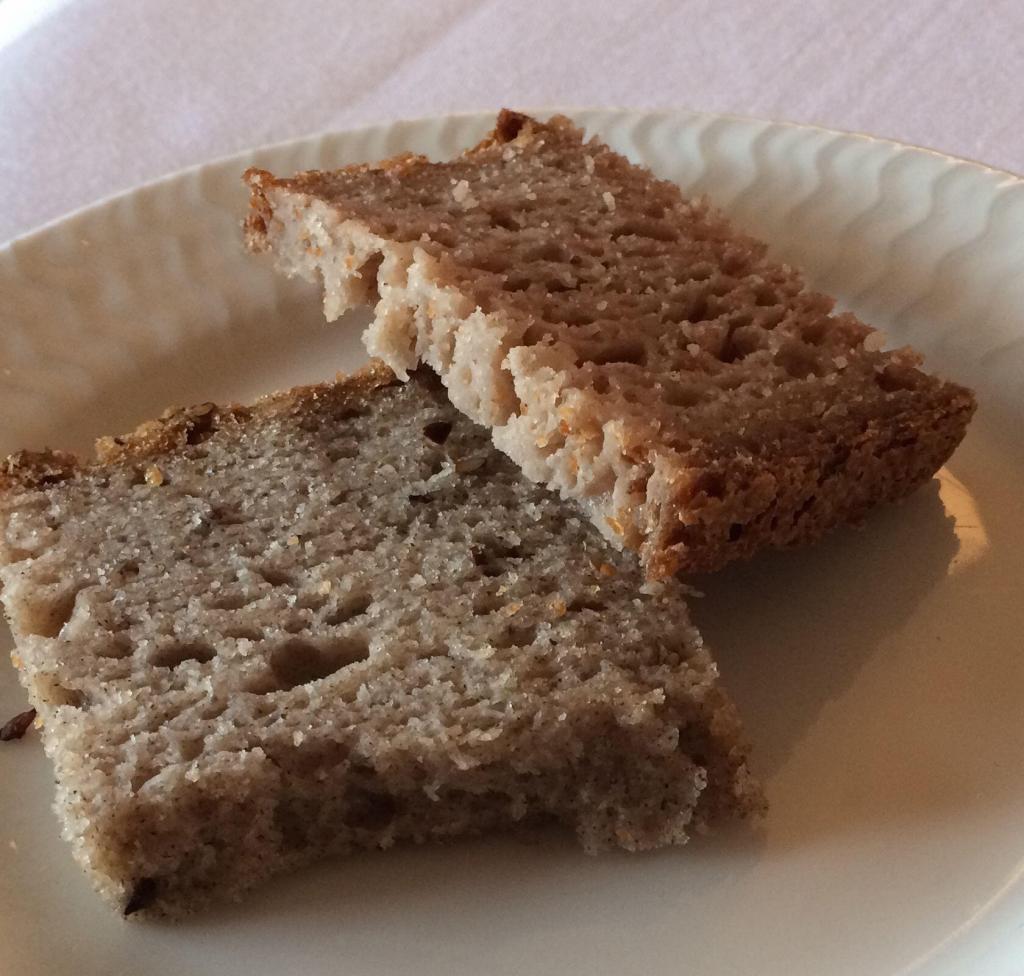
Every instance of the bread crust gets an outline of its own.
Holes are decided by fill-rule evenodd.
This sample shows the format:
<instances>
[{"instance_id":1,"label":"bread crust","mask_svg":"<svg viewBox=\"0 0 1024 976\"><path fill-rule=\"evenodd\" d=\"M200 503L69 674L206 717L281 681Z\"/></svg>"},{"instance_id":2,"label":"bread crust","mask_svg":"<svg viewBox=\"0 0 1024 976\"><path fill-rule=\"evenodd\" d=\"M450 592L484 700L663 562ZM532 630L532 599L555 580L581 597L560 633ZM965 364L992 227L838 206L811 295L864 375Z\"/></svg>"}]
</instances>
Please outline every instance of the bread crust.
<instances>
[{"instance_id":1,"label":"bread crust","mask_svg":"<svg viewBox=\"0 0 1024 976\"><path fill-rule=\"evenodd\" d=\"M185 407L170 407L157 419L143 422L130 432L98 438L94 444L94 460L83 460L68 452L45 449L40 451L22 450L8 456L0 467L0 493L46 488L103 467L135 464L168 455L200 442L220 429L254 423L271 416L302 412L324 398L339 403L360 401L381 387L397 382L394 372L381 361L372 361L356 372L339 376L336 381L309 385L267 395L250 405L203 403Z\"/></svg>"}]
</instances>

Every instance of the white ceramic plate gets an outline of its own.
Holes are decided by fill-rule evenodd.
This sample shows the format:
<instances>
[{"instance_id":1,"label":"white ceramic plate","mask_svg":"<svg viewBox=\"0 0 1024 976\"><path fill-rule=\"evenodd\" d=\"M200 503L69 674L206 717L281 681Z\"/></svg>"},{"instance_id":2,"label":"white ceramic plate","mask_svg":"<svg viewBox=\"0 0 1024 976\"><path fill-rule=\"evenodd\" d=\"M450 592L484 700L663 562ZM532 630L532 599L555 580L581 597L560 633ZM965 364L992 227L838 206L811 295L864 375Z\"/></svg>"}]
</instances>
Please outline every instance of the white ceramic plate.
<instances>
[{"instance_id":1,"label":"white ceramic plate","mask_svg":"<svg viewBox=\"0 0 1024 976\"><path fill-rule=\"evenodd\" d=\"M693 608L743 712L773 807L762 832L737 829L668 853L587 858L562 836L531 846L496 839L356 856L283 879L245 900L179 926L124 923L95 898L59 837L50 807L50 772L35 735L0 748L0 969L4 974L217 973L619 974L1016 974L1024 970L1024 658L1021 635L1024 562L1024 182L983 167L889 142L806 127L703 115L588 111L572 113L616 147L718 203L862 316L927 352L929 365L976 387L982 407L965 443L937 480L904 505L876 513L864 531L842 531L812 550L765 556L700 583L708 596ZM238 225L246 201L238 174L252 162L281 173L377 158L408 149L443 157L470 143L487 128L485 116L466 116L397 124L264 149L186 172L76 214L0 251L0 453L26 446L84 447L95 434L124 430L173 403L251 396L355 366L361 357L355 329L323 325L314 290L276 277L266 262L243 254ZM1 713L25 707L11 669L0 671Z\"/></svg>"}]
</instances>

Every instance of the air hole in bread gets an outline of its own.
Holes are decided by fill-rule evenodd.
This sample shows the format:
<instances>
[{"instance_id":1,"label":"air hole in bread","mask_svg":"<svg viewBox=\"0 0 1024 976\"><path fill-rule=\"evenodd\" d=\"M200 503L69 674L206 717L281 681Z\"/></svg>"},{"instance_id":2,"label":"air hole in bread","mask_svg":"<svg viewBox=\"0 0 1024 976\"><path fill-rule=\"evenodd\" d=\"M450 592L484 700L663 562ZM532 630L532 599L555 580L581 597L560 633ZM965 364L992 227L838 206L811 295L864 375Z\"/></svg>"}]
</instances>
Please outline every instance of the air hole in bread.
<instances>
[{"instance_id":1,"label":"air hole in bread","mask_svg":"<svg viewBox=\"0 0 1024 976\"><path fill-rule=\"evenodd\" d=\"M40 554L38 550L31 550L9 545L5 553L6 559L8 564L12 564L23 561L32 556Z\"/></svg>"},{"instance_id":2,"label":"air hole in bread","mask_svg":"<svg viewBox=\"0 0 1024 976\"><path fill-rule=\"evenodd\" d=\"M526 262L534 262L545 261L555 263L565 263L568 258L567 248L555 241L548 241L526 250L521 259Z\"/></svg>"},{"instance_id":3,"label":"air hole in bread","mask_svg":"<svg viewBox=\"0 0 1024 976\"><path fill-rule=\"evenodd\" d=\"M574 309L570 308L562 311L560 318L561 321L568 325L576 327L591 325L596 321L595 317L581 309Z\"/></svg>"},{"instance_id":4,"label":"air hole in bread","mask_svg":"<svg viewBox=\"0 0 1024 976\"><path fill-rule=\"evenodd\" d=\"M275 647L271 652L269 660L270 669L277 682L277 690L286 690L325 678L345 667L366 659L369 655L369 644L365 637L354 635L325 642L316 643L302 638L292 638Z\"/></svg>"},{"instance_id":5,"label":"air hole in bread","mask_svg":"<svg viewBox=\"0 0 1024 976\"><path fill-rule=\"evenodd\" d=\"M899 366L890 364L875 376L876 383L884 392L895 392L901 390L913 389L917 384L918 372L912 368Z\"/></svg>"},{"instance_id":6,"label":"air hole in bread","mask_svg":"<svg viewBox=\"0 0 1024 976\"><path fill-rule=\"evenodd\" d=\"M499 210L488 210L486 212L492 226L510 231L517 232L520 230L520 223L513 215L505 211Z\"/></svg>"},{"instance_id":7,"label":"air hole in bread","mask_svg":"<svg viewBox=\"0 0 1024 976\"><path fill-rule=\"evenodd\" d=\"M724 497L725 491L725 483L723 477L717 472L709 471L701 474L694 483L692 491L692 496L704 495L710 498L720 499Z\"/></svg>"},{"instance_id":8,"label":"air hole in bread","mask_svg":"<svg viewBox=\"0 0 1024 976\"><path fill-rule=\"evenodd\" d=\"M494 577L502 575L507 569L507 560L514 559L519 559L523 557L522 549L517 545L510 545L499 539L482 537L475 540L475 544L471 548L471 555L475 565L480 569L482 575L486 577Z\"/></svg>"},{"instance_id":9,"label":"air hole in bread","mask_svg":"<svg viewBox=\"0 0 1024 976\"><path fill-rule=\"evenodd\" d=\"M851 452L851 448L841 445L835 445L832 450L832 453L822 466L818 479L818 484L823 485L832 477L838 473L842 472L850 458Z\"/></svg>"},{"instance_id":10,"label":"air hole in bread","mask_svg":"<svg viewBox=\"0 0 1024 976\"><path fill-rule=\"evenodd\" d=\"M184 641L182 642L168 642L161 645L150 655L150 662L153 666L174 669L188 661L195 661L201 664L211 661L216 655L215 649L208 644L200 641Z\"/></svg>"},{"instance_id":11,"label":"air hole in bread","mask_svg":"<svg viewBox=\"0 0 1024 976\"><path fill-rule=\"evenodd\" d=\"M330 626L338 626L366 613L374 601L371 595L364 592L355 592L341 598L336 606L325 615L324 622Z\"/></svg>"},{"instance_id":12,"label":"air hole in bread","mask_svg":"<svg viewBox=\"0 0 1024 976\"><path fill-rule=\"evenodd\" d=\"M226 712L229 706L227 701L219 701L209 700L203 704L199 711L198 716L201 720L208 721L214 720Z\"/></svg>"},{"instance_id":13,"label":"air hole in bread","mask_svg":"<svg viewBox=\"0 0 1024 976\"><path fill-rule=\"evenodd\" d=\"M524 330L521 342L522 346L531 346L539 343L550 334L548 328L539 323L534 322Z\"/></svg>"},{"instance_id":14,"label":"air hole in bread","mask_svg":"<svg viewBox=\"0 0 1024 976\"><path fill-rule=\"evenodd\" d=\"M210 609L231 611L240 609L248 604L252 601L241 591L222 591L209 602Z\"/></svg>"},{"instance_id":15,"label":"air hole in bread","mask_svg":"<svg viewBox=\"0 0 1024 976\"><path fill-rule=\"evenodd\" d=\"M306 590L302 592L297 596L295 605L299 608L308 610L317 611L323 608L327 601L327 596L317 591Z\"/></svg>"},{"instance_id":16,"label":"air hole in bread","mask_svg":"<svg viewBox=\"0 0 1024 976\"><path fill-rule=\"evenodd\" d=\"M589 362L595 365L608 365L618 363L622 364L643 365L646 359L646 350L641 342L627 340L616 343L609 344L606 348L594 351L577 360L577 365L581 365L585 362Z\"/></svg>"},{"instance_id":17,"label":"air hole in bread","mask_svg":"<svg viewBox=\"0 0 1024 976\"><path fill-rule=\"evenodd\" d=\"M811 511L816 501L816 495L811 495L805 499L803 503L795 511L792 518L792 524L796 525L804 515Z\"/></svg>"},{"instance_id":18,"label":"air hole in bread","mask_svg":"<svg viewBox=\"0 0 1024 976\"><path fill-rule=\"evenodd\" d=\"M675 242L679 236L677 231L669 225L655 220L646 220L635 219L624 222L610 232L613 240L629 236L663 242Z\"/></svg>"},{"instance_id":19,"label":"air hole in bread","mask_svg":"<svg viewBox=\"0 0 1024 976\"><path fill-rule=\"evenodd\" d=\"M657 242L651 239L631 237L622 240L619 244L622 255L627 258L638 258L651 259L659 256L660 248Z\"/></svg>"},{"instance_id":20,"label":"air hole in bread","mask_svg":"<svg viewBox=\"0 0 1024 976\"><path fill-rule=\"evenodd\" d=\"M689 310L685 303L680 301L670 301L665 303L665 317L669 322L673 322L677 325L686 321L686 315Z\"/></svg>"},{"instance_id":21,"label":"air hole in bread","mask_svg":"<svg viewBox=\"0 0 1024 976\"><path fill-rule=\"evenodd\" d=\"M517 292L526 291L534 281L528 276L520 274L511 274L506 277L503 283L503 289L508 292Z\"/></svg>"},{"instance_id":22,"label":"air hole in bread","mask_svg":"<svg viewBox=\"0 0 1024 976\"><path fill-rule=\"evenodd\" d=\"M796 343L786 343L774 354L774 362L781 367L794 379L804 379L817 373L818 367L817 357L811 351Z\"/></svg>"},{"instance_id":23,"label":"air hole in bread","mask_svg":"<svg viewBox=\"0 0 1024 976\"><path fill-rule=\"evenodd\" d=\"M204 744L203 738L199 736L178 739L177 748L179 755L181 761L191 762L200 756L203 750Z\"/></svg>"},{"instance_id":24,"label":"air hole in bread","mask_svg":"<svg viewBox=\"0 0 1024 976\"><path fill-rule=\"evenodd\" d=\"M244 524L248 521L240 512L232 508L224 506L214 506L211 511L211 518L219 525L224 527Z\"/></svg>"},{"instance_id":25,"label":"air hole in bread","mask_svg":"<svg viewBox=\"0 0 1024 976\"><path fill-rule=\"evenodd\" d=\"M483 591L474 595L472 603L472 611L475 616L484 616L494 612L502 608L506 603L502 598L489 591Z\"/></svg>"},{"instance_id":26,"label":"air hole in bread","mask_svg":"<svg viewBox=\"0 0 1024 976\"><path fill-rule=\"evenodd\" d=\"M428 228L427 235L431 240L447 248L453 248L457 246L458 240L456 233L452 229L442 226Z\"/></svg>"},{"instance_id":27,"label":"air hole in bread","mask_svg":"<svg viewBox=\"0 0 1024 976\"><path fill-rule=\"evenodd\" d=\"M214 414L210 413L192 417L187 421L185 433L186 443L190 445L198 445L213 435L216 431ZM206 458L206 451L198 450L191 453L191 457Z\"/></svg>"},{"instance_id":28,"label":"air hole in bread","mask_svg":"<svg viewBox=\"0 0 1024 976\"><path fill-rule=\"evenodd\" d=\"M97 656L109 659L122 659L129 656L132 652L133 646L127 634L124 633L110 634L97 652Z\"/></svg>"},{"instance_id":29,"label":"air hole in bread","mask_svg":"<svg viewBox=\"0 0 1024 976\"><path fill-rule=\"evenodd\" d=\"M509 269L509 263L507 257L503 254L496 254L488 255L482 254L473 257L473 266L479 270L495 274L506 274Z\"/></svg>"},{"instance_id":30,"label":"air hole in bread","mask_svg":"<svg viewBox=\"0 0 1024 976\"><path fill-rule=\"evenodd\" d=\"M690 322L695 324L707 321L709 320L709 307L706 295L700 295L694 301L686 317Z\"/></svg>"},{"instance_id":31,"label":"air hole in bread","mask_svg":"<svg viewBox=\"0 0 1024 976\"><path fill-rule=\"evenodd\" d=\"M255 571L272 587L281 587L294 585L294 577L289 573L271 566L263 566Z\"/></svg>"},{"instance_id":32,"label":"air hole in bread","mask_svg":"<svg viewBox=\"0 0 1024 976\"><path fill-rule=\"evenodd\" d=\"M494 641L496 647L500 649L512 647L528 647L536 641L538 629L536 625L530 624L510 625Z\"/></svg>"},{"instance_id":33,"label":"air hole in bread","mask_svg":"<svg viewBox=\"0 0 1024 976\"><path fill-rule=\"evenodd\" d=\"M743 250L733 248L725 252L721 259L721 266L725 274L737 277L741 277L749 272L754 258L751 254Z\"/></svg>"},{"instance_id":34,"label":"air hole in bread","mask_svg":"<svg viewBox=\"0 0 1024 976\"><path fill-rule=\"evenodd\" d=\"M33 690L37 698L42 701L55 706L68 706L76 708L84 708L88 703L87 697L81 690L70 688L62 684L53 674L41 673L33 679Z\"/></svg>"},{"instance_id":35,"label":"air hole in bread","mask_svg":"<svg viewBox=\"0 0 1024 976\"><path fill-rule=\"evenodd\" d=\"M356 458L359 452L356 444L336 444L327 448L325 452L327 459L333 463L343 460L350 460Z\"/></svg>"},{"instance_id":36,"label":"air hole in bread","mask_svg":"<svg viewBox=\"0 0 1024 976\"><path fill-rule=\"evenodd\" d=\"M590 597L580 596L573 599L567 606L567 611L575 613L585 611L601 612L606 609L606 605L603 601Z\"/></svg>"},{"instance_id":37,"label":"air hole in bread","mask_svg":"<svg viewBox=\"0 0 1024 976\"><path fill-rule=\"evenodd\" d=\"M693 540L699 537L699 528L680 523L672 527L665 535L665 547L670 548L674 546L681 546L685 547L692 544Z\"/></svg>"},{"instance_id":38,"label":"air hole in bread","mask_svg":"<svg viewBox=\"0 0 1024 976\"><path fill-rule=\"evenodd\" d=\"M383 253L375 251L360 267L357 273L362 282L364 299L369 304L379 300L378 275L383 259Z\"/></svg>"},{"instance_id":39,"label":"air hole in bread","mask_svg":"<svg viewBox=\"0 0 1024 976\"><path fill-rule=\"evenodd\" d=\"M732 334L733 361L738 361L768 348L769 341L762 323L753 324L748 318L746 324L737 325Z\"/></svg>"},{"instance_id":40,"label":"air hole in bread","mask_svg":"<svg viewBox=\"0 0 1024 976\"><path fill-rule=\"evenodd\" d=\"M809 345L816 346L820 345L827 336L829 331L828 326L829 324L827 320L816 321L802 327L800 331L800 338Z\"/></svg>"},{"instance_id":41,"label":"air hole in bread","mask_svg":"<svg viewBox=\"0 0 1024 976\"><path fill-rule=\"evenodd\" d=\"M70 619L73 613L78 594L83 587L74 587L54 590L46 597L42 596L32 605L23 609L19 623L19 630L35 636L50 638L58 636L62 628Z\"/></svg>"},{"instance_id":42,"label":"air hole in bread","mask_svg":"<svg viewBox=\"0 0 1024 976\"><path fill-rule=\"evenodd\" d=\"M228 638L238 640L259 641L263 636L262 630L255 627L242 625L230 625L222 629L223 635Z\"/></svg>"},{"instance_id":43,"label":"air hole in bread","mask_svg":"<svg viewBox=\"0 0 1024 976\"><path fill-rule=\"evenodd\" d=\"M434 421L424 425L423 430L424 436L435 444L442 445L446 442L451 432L453 426L451 422L447 421Z\"/></svg>"},{"instance_id":44,"label":"air hole in bread","mask_svg":"<svg viewBox=\"0 0 1024 976\"><path fill-rule=\"evenodd\" d=\"M478 567L482 576L490 578L499 576L504 573L506 568L502 560L482 549L474 546L471 551L474 564Z\"/></svg>"},{"instance_id":45,"label":"air hole in bread","mask_svg":"<svg viewBox=\"0 0 1024 976\"><path fill-rule=\"evenodd\" d=\"M718 353L717 358L722 362L728 364L735 362L743 358L744 353L734 340L735 333L738 327L734 322L728 328Z\"/></svg>"}]
</instances>

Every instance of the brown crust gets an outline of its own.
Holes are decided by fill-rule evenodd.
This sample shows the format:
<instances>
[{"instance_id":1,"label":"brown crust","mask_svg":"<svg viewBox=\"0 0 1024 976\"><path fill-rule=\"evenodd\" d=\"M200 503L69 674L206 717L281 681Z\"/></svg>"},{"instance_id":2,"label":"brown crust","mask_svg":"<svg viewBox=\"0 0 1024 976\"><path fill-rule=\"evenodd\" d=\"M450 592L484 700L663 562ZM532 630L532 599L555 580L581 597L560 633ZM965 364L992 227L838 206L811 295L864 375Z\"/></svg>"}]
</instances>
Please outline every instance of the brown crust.
<instances>
[{"instance_id":1,"label":"brown crust","mask_svg":"<svg viewBox=\"0 0 1024 976\"><path fill-rule=\"evenodd\" d=\"M268 199L267 192L272 189L286 189L293 192L314 194L330 178L330 174L317 170L300 172L289 178L279 178L261 168L251 167L243 173L242 179L250 193L249 210L243 222L244 238L247 248L254 253L267 251L267 225L273 214L273 208ZM515 142L523 143L547 132L569 132L582 134L566 116L556 115L545 123L517 111L503 108L499 112L494 129L480 142L463 155L469 157L494 145ZM341 168L334 172L352 175L373 171L384 172L399 180L408 170L430 163L427 157L410 153L404 153L376 162L355 164Z\"/></svg>"},{"instance_id":2,"label":"brown crust","mask_svg":"<svg viewBox=\"0 0 1024 976\"><path fill-rule=\"evenodd\" d=\"M79 461L74 455L65 452L48 450L38 451L22 450L6 457L0 466L0 492L17 488L26 489L39 489L68 480L76 475L79 470Z\"/></svg>"},{"instance_id":3,"label":"brown crust","mask_svg":"<svg viewBox=\"0 0 1024 976\"><path fill-rule=\"evenodd\" d=\"M524 126L534 121L524 114L503 108L499 113L493 135L496 141L505 142L511 141L517 137Z\"/></svg>"},{"instance_id":4,"label":"brown crust","mask_svg":"<svg viewBox=\"0 0 1024 976\"><path fill-rule=\"evenodd\" d=\"M272 217L272 209L266 197L266 187L275 183L274 176L267 171L254 167L246 170L243 175L243 180L250 190L249 210L243 222L244 239L248 248L255 252L265 251L267 247L266 237L267 231L267 221Z\"/></svg>"},{"instance_id":5,"label":"brown crust","mask_svg":"<svg viewBox=\"0 0 1024 976\"><path fill-rule=\"evenodd\" d=\"M80 459L69 453L58 451L21 451L6 458L0 467L0 494L24 490L43 490L96 469L154 459L178 452L207 438L220 429L287 414L303 412L324 399L332 399L339 402L363 400L376 389L397 382L394 373L379 360L374 360L351 375L340 375L336 382L311 385L269 395L248 406L231 404L220 406L209 402L186 408L170 408L158 419L145 422L128 434L99 438L95 443L95 460Z\"/></svg>"},{"instance_id":6,"label":"brown crust","mask_svg":"<svg viewBox=\"0 0 1024 976\"><path fill-rule=\"evenodd\" d=\"M643 553L648 577L664 578L680 572L699 573L715 571L735 559L747 559L763 548L790 548L819 540L838 524L858 523L878 504L903 499L926 482L944 465L962 440L977 406L973 393L962 387L947 383L940 392L941 400L927 405L915 404L894 422L869 425L855 443L842 445L841 461L827 452L807 456L799 465L786 458L758 465L758 473L769 482L766 492L771 504L758 513L731 513L718 506L709 506L706 520L689 526L669 521L647 539ZM694 506L693 497L684 497L666 509L672 513ZM750 472L738 472L740 480ZM727 484L731 473L723 472Z\"/></svg>"},{"instance_id":7,"label":"brown crust","mask_svg":"<svg viewBox=\"0 0 1024 976\"><path fill-rule=\"evenodd\" d=\"M495 146L514 142L525 143L552 127L561 127L565 123L572 125L564 116L557 116L545 123L519 112L503 108L499 111L494 129L475 146L465 152L466 157Z\"/></svg>"}]
</instances>

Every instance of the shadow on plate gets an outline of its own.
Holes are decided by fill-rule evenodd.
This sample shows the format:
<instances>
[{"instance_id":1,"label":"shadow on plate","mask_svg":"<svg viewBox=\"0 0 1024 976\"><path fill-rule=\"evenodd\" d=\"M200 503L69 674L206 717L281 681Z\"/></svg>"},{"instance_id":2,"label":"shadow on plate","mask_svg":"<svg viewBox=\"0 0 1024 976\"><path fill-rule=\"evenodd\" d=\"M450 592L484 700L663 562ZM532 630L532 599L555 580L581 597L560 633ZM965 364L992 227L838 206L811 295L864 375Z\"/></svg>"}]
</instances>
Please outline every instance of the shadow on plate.
<instances>
[{"instance_id":1,"label":"shadow on plate","mask_svg":"<svg viewBox=\"0 0 1024 976\"><path fill-rule=\"evenodd\" d=\"M874 511L862 528L843 528L816 545L801 550L763 553L750 563L736 564L715 575L694 578L691 582L704 596L691 604L691 613L718 661L724 680L739 707L749 735L756 744L756 769L767 780L784 764L792 748L812 724L823 707L843 694L863 664L876 652L880 639L897 630L913 615L918 605L945 577L958 548L952 517L947 516L934 480L904 502Z\"/></svg>"},{"instance_id":2,"label":"shadow on plate","mask_svg":"<svg viewBox=\"0 0 1024 976\"><path fill-rule=\"evenodd\" d=\"M772 807L767 824L770 855L812 846L834 836L869 849L892 843L891 857L910 831L926 832L926 825L985 824L1020 803L1020 782L1007 758L1024 748L1024 725L1020 721L1024 671L1020 647L1020 554L1024 541L1024 521L1014 486L1020 484L1019 454L998 447L985 427L975 427L949 468L904 503L876 510L862 530L841 530L814 548L768 555L694 582L706 595L692 604L692 615L710 645L754 744L752 767L765 783Z\"/></svg>"}]
</instances>

